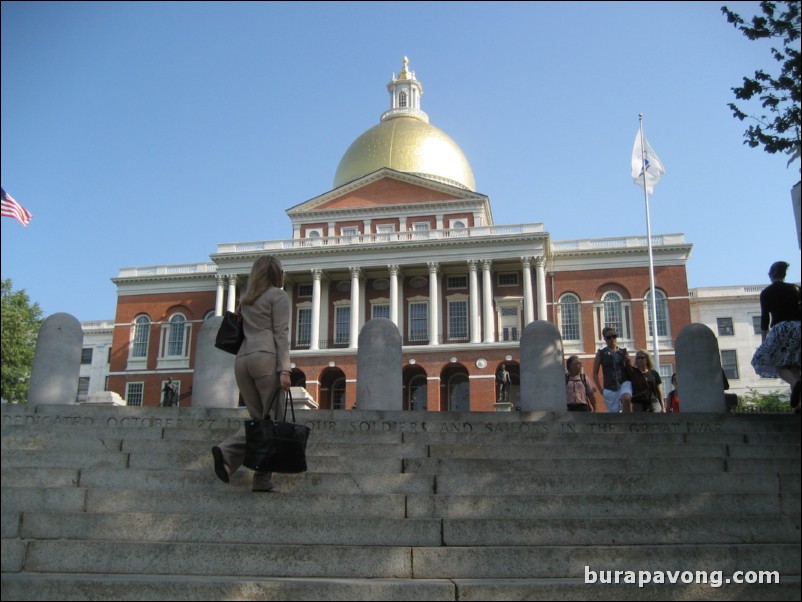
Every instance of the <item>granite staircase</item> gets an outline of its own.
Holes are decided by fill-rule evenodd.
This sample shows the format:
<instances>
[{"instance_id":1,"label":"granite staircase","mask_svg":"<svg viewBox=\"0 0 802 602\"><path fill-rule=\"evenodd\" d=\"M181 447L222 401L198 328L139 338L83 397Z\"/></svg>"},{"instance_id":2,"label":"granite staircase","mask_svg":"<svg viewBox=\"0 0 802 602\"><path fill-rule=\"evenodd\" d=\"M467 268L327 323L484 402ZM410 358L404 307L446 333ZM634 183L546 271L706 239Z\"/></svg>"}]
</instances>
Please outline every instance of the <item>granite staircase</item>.
<instances>
[{"instance_id":1,"label":"granite staircase","mask_svg":"<svg viewBox=\"0 0 802 602\"><path fill-rule=\"evenodd\" d=\"M646 415L327 411L303 412L298 418L311 426L307 474L276 476L277 493L251 493L249 472L241 469L227 486L214 477L210 447L237 428L246 415L239 409L3 405L2 410L2 600L659 600L800 600L800 415Z\"/></svg>"}]
</instances>

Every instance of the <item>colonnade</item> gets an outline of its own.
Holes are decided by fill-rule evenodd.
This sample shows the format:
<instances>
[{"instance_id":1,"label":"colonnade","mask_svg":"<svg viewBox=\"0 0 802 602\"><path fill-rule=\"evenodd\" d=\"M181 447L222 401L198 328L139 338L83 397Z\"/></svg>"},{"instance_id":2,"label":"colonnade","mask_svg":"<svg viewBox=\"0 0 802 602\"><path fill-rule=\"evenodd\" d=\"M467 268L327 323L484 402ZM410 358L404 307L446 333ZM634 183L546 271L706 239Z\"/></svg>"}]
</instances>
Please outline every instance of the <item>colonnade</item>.
<instances>
[{"instance_id":1,"label":"colonnade","mask_svg":"<svg viewBox=\"0 0 802 602\"><path fill-rule=\"evenodd\" d=\"M493 287L493 259L468 259L469 321L469 342L474 343L488 343L497 341L494 296L499 291ZM523 289L523 327L537 319L547 320L545 261L543 256L520 258ZM427 263L428 277L428 325L429 345L439 345L440 309L442 305L442 293L440 284L441 262L433 261ZM362 320L361 294L362 278L366 270L375 266L350 266L350 327L349 348L356 348ZM311 267L312 287L310 350L319 350L321 321L322 282L325 270ZM235 311L237 274L217 274L215 315L222 315L224 302L226 311ZM389 263L386 267L389 283L389 319L399 326L401 300L399 294L403 282L402 265ZM532 284L532 263L535 267L536 299ZM481 294L479 288L479 272L480 268L482 281ZM299 274L289 272L288 277ZM226 284L228 289L225 295Z\"/></svg>"}]
</instances>

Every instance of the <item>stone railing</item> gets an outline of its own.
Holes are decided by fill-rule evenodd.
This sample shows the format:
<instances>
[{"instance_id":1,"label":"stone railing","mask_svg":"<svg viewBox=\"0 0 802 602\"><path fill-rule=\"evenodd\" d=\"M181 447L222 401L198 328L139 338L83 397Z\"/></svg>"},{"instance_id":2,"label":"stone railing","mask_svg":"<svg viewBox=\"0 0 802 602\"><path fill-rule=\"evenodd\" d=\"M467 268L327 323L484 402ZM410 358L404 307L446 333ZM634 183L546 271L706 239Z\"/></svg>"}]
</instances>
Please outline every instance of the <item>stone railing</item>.
<instances>
[{"instance_id":1,"label":"stone railing","mask_svg":"<svg viewBox=\"0 0 802 602\"><path fill-rule=\"evenodd\" d=\"M187 275L215 273L217 270L217 265L213 263L200 263L196 264L183 264L141 267L121 268L117 278L125 278L155 276L174 275Z\"/></svg>"},{"instance_id":2,"label":"stone railing","mask_svg":"<svg viewBox=\"0 0 802 602\"><path fill-rule=\"evenodd\" d=\"M237 243L218 243L217 254L223 254L253 251L345 246L372 244L405 243L419 241L427 241L511 236L525 234L542 233L544 228L542 223L528 223L530 224L480 226L471 228L373 233L340 236L305 238L297 238L284 240L261 241Z\"/></svg>"},{"instance_id":3,"label":"stone railing","mask_svg":"<svg viewBox=\"0 0 802 602\"><path fill-rule=\"evenodd\" d=\"M647 236L630 236L628 237L622 237L598 239L582 239L562 241L552 241L552 247L555 252L567 251L594 250L614 248L639 248L648 246ZM685 239L683 234L667 234L652 236L652 246L664 246L681 244L685 244Z\"/></svg>"}]
</instances>

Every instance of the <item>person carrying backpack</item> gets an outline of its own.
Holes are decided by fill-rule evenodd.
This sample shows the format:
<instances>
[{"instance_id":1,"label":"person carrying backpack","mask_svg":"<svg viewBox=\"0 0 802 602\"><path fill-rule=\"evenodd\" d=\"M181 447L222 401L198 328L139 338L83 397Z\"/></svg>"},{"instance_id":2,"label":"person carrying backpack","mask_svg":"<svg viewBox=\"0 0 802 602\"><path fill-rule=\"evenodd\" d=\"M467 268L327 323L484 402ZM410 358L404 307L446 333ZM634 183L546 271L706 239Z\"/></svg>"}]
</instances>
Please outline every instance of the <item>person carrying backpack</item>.
<instances>
[{"instance_id":1,"label":"person carrying backpack","mask_svg":"<svg viewBox=\"0 0 802 602\"><path fill-rule=\"evenodd\" d=\"M568 411L582 411L584 412L595 411L596 403L595 393L596 389L588 382L582 370L582 365L578 355L573 355L566 360L566 398Z\"/></svg>"}]
</instances>

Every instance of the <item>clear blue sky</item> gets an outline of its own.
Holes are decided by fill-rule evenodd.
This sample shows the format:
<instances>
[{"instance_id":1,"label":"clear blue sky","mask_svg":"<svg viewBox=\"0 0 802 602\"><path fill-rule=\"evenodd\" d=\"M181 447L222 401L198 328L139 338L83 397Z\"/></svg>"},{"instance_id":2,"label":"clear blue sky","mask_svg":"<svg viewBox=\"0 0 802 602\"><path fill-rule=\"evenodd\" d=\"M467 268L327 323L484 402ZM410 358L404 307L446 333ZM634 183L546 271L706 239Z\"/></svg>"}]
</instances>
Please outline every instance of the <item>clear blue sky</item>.
<instances>
[{"instance_id":1,"label":"clear blue sky","mask_svg":"<svg viewBox=\"0 0 802 602\"><path fill-rule=\"evenodd\" d=\"M423 87L422 110L460 145L473 167L478 191L489 196L496 224L542 222L555 240L646 234L643 193L630 179L630 157L641 111L646 135L667 169L651 200L652 233L683 233L694 246L688 268L690 287L768 283L768 265L781 258L792 263L790 276L799 279L799 255L789 190L799 178L800 163L742 145L745 124L730 116L731 88L759 68L775 69L767 43L749 41L723 18L720 1L692 3L369 3L170 3L2 2L2 187L34 215L29 228L2 218L2 275L40 304L46 316L64 310L81 320L114 319L117 301L113 279L122 267L206 262L218 243L291 238L291 228L285 210L331 189L336 168L347 147L390 106L386 85L406 54ZM758 10L758 2L726 2L734 10L748 16Z\"/></svg>"}]
</instances>

